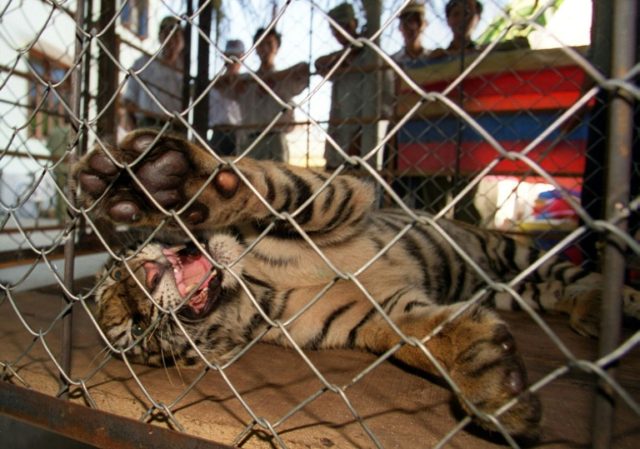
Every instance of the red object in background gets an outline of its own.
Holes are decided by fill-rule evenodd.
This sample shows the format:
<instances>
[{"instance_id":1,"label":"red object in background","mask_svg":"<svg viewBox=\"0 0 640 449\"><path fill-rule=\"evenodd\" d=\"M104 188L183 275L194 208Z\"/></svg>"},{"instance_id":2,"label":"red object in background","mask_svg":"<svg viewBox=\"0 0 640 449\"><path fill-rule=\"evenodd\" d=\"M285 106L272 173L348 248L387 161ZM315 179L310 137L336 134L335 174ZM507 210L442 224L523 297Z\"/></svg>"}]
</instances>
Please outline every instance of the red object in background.
<instances>
[{"instance_id":1,"label":"red object in background","mask_svg":"<svg viewBox=\"0 0 640 449\"><path fill-rule=\"evenodd\" d=\"M456 164L456 153L459 146L455 143L438 143L417 142L413 143L399 144L399 153L397 165L398 171L415 170L427 173L438 173L444 170L450 172L454 171ZM549 143L543 142L528 153L528 157L537 162L539 166L547 172L557 176L581 176L584 169L584 150L586 146L586 140L559 141L546 155ZM458 168L461 173L477 173L498 158L499 154L493 146L484 142L462 142L460 146L461 155ZM529 174L537 174L523 161L503 159L492 168L491 175ZM501 145L508 151L518 152L527 146L530 142L507 142L501 141Z\"/></svg>"},{"instance_id":2,"label":"red object in background","mask_svg":"<svg viewBox=\"0 0 640 449\"><path fill-rule=\"evenodd\" d=\"M489 56L448 93L448 98L457 104L467 113L507 151L520 152L552 125L558 117L580 99L586 74L584 70L556 49L546 50L521 50L509 52L497 52ZM536 174L530 165L516 158L497 160L501 155L492 145L470 129L469 123L464 125L462 134L447 122L463 120L441 103L435 102L424 106L411 122L407 123L398 133L397 170L429 174L457 171L464 174L475 173L494 163L490 174ZM587 140L586 123L582 122L579 132L562 133L562 127L547 135L527 156L548 173L555 176L582 176ZM431 64L416 70L412 73L426 92L443 92L458 78L451 62ZM412 91L410 86L400 83L398 94L411 97Z\"/></svg>"}]
</instances>

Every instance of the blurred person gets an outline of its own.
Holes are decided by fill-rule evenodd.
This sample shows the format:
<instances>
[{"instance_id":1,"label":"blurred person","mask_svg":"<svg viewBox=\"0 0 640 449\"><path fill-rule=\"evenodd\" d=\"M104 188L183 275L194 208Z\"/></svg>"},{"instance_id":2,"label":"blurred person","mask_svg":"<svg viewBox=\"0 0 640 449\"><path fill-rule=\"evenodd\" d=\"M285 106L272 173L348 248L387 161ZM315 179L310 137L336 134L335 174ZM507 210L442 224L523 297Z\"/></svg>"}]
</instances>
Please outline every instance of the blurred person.
<instances>
[{"instance_id":1,"label":"blurred person","mask_svg":"<svg viewBox=\"0 0 640 449\"><path fill-rule=\"evenodd\" d=\"M378 60L377 56L369 47L364 46L359 48L352 48L350 53L331 77L332 87L328 133L343 151L349 155L364 155L375 147L378 142L378 125L380 120L391 117L393 108L393 78L390 70L382 71L377 70ZM349 36L355 39L359 38L358 24L353 7L350 3L344 2L331 9L328 14ZM319 58L315 62L317 73L326 77L350 44L350 40L331 24L332 35L344 48ZM333 170L346 160L328 140L325 147L326 170Z\"/></svg>"},{"instance_id":2,"label":"blurred person","mask_svg":"<svg viewBox=\"0 0 640 449\"><path fill-rule=\"evenodd\" d=\"M438 48L431 53L431 57L435 59L447 56L454 56L462 53L479 51L482 48L472 40L471 36L480 20L483 9L482 3L477 0L449 0L445 7L445 12L447 23L452 33L453 37L447 48Z\"/></svg>"},{"instance_id":3,"label":"blurred person","mask_svg":"<svg viewBox=\"0 0 640 449\"><path fill-rule=\"evenodd\" d=\"M422 35L428 24L425 15L425 6L423 2L418 0L412 0L402 11L398 18L399 20L399 30L403 38L404 46L390 57L403 68L409 68L417 64L424 63L428 58L430 52L423 47L422 42Z\"/></svg>"},{"instance_id":4,"label":"blurred person","mask_svg":"<svg viewBox=\"0 0 640 449\"><path fill-rule=\"evenodd\" d=\"M248 155L254 159L271 160L287 162L289 158L289 146L286 138L289 131L293 128L294 114L292 110L287 110L282 114L283 108L279 101L250 75L235 75L231 74L219 80L220 89L228 96L232 96L238 100L242 117L243 134L247 135L247 148L256 143ZM255 73L281 101L287 103L307 87L309 78L309 64L299 63L281 71L275 70L275 59L281 44L281 35L273 28L268 31L264 28L259 28L254 35L253 42L258 42L256 49L261 64ZM277 122L260 140L258 138L275 117L282 113Z\"/></svg>"},{"instance_id":5,"label":"blurred person","mask_svg":"<svg viewBox=\"0 0 640 449\"><path fill-rule=\"evenodd\" d=\"M55 182L63 192L67 192L67 179L69 167L69 163L64 160L70 151L69 147L72 139L72 129L67 120L53 125L50 130L47 136L46 147L52 158L51 162L54 166L53 175ZM56 191L54 209L54 214L59 223L63 222L66 215L67 205L60 193Z\"/></svg>"},{"instance_id":6,"label":"blurred person","mask_svg":"<svg viewBox=\"0 0 640 449\"><path fill-rule=\"evenodd\" d=\"M430 60L435 60L448 57L464 56L465 53L479 51L480 47L470 38L479 22L483 8L483 4L476 0L449 0L445 7L447 23L452 33L453 37L448 47L434 50L429 56ZM423 187L425 208L430 212L436 213L443 209L450 200L454 197L470 183L473 177L456 173L448 176L437 175L430 176ZM455 219L476 225L480 223L481 216L474 203L474 199L477 189L477 185L455 205L453 215ZM461 127L458 132L463 132Z\"/></svg>"},{"instance_id":7,"label":"blurred person","mask_svg":"<svg viewBox=\"0 0 640 449\"><path fill-rule=\"evenodd\" d=\"M404 69L424 66L429 60L430 52L422 46L422 35L428 24L425 15L425 6L422 1L414 0L405 6L399 16L399 29L403 39L404 46L390 57L402 68ZM431 179L424 176L403 176L394 169L393 174L392 187L407 206L418 209L424 209L426 194L422 191L425 187L425 183L430 183ZM386 148L391 159L386 162L387 166L393 169L397 168L397 154L393 150L393 144Z\"/></svg>"},{"instance_id":8,"label":"blurred person","mask_svg":"<svg viewBox=\"0 0 640 449\"><path fill-rule=\"evenodd\" d=\"M153 60L151 56L143 55L134 62L131 71L137 72L143 69L138 75L140 82L132 77L128 80L122 97L122 101L125 111L124 117L125 121L124 126L126 130L143 127L161 128L172 117L168 117L158 104L169 111L182 111L183 65L183 52L185 41L184 31L180 25L180 20L172 16L166 16L160 23L158 37L162 46L159 53ZM177 131L183 127L179 124L172 122L172 130ZM146 92L141 83L149 90L153 97Z\"/></svg>"},{"instance_id":9,"label":"blurred person","mask_svg":"<svg viewBox=\"0 0 640 449\"><path fill-rule=\"evenodd\" d=\"M213 134L210 144L217 153L222 156L229 156L235 154L237 149L238 143L237 127L242 121L242 117L239 104L233 94L223 92L215 85L209 94L210 124ZM245 52L245 48L243 42L239 40L229 40L226 44L224 54L228 57L235 57L240 58ZM226 74L231 76L238 75L241 65L238 61L225 61L225 66ZM224 89L230 90L232 86L228 86Z\"/></svg>"}]
</instances>

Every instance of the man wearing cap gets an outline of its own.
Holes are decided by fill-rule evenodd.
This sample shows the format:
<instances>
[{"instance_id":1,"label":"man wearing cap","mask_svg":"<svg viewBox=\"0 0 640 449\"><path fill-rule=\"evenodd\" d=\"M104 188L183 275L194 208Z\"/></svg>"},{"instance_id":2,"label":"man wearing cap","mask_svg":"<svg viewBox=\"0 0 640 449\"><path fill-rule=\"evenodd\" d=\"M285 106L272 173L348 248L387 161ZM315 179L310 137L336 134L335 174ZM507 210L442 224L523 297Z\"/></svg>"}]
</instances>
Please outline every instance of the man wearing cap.
<instances>
[{"instance_id":1,"label":"man wearing cap","mask_svg":"<svg viewBox=\"0 0 640 449\"><path fill-rule=\"evenodd\" d=\"M429 61L429 52L422 46L422 35L427 25L424 2L418 0L412 0L402 11L399 16L399 30L403 36L404 46L390 57L403 69L422 67ZM421 176L406 176L398 172L392 183L392 187L408 206L419 209L423 209L428 195L424 191L433 187L424 188L425 184L435 184L437 189L437 180L427 180ZM397 155L391 146L388 150L388 159L387 163L390 168L395 168L397 164Z\"/></svg>"},{"instance_id":2,"label":"man wearing cap","mask_svg":"<svg viewBox=\"0 0 640 449\"><path fill-rule=\"evenodd\" d=\"M221 156L227 156L232 155L236 152L237 144L237 136L236 127L241 124L242 119L240 107L233 94L229 86L222 88L215 84L209 95L209 111L210 124L213 134L210 144L213 149ZM245 50L244 44L239 40L229 40L226 45L224 55L229 58L234 57L239 58L244 54ZM241 64L234 59L225 60L226 75L234 76L238 74L240 69Z\"/></svg>"},{"instance_id":3,"label":"man wearing cap","mask_svg":"<svg viewBox=\"0 0 640 449\"><path fill-rule=\"evenodd\" d=\"M393 77L390 70L384 71L378 70L381 65L375 52L366 47L353 47L349 55L333 73L331 79L332 84L331 105L329 118L328 133L347 156L363 156L372 150L379 142L378 129L379 120L390 117L392 110ZM339 30L334 24L330 24L332 33L343 49L318 58L315 63L316 71L326 77L350 45L350 38L357 39L361 36L357 31L358 23L352 5L345 2L330 10L328 16L336 22ZM345 158L328 139L325 148L326 169L333 170L345 161Z\"/></svg>"},{"instance_id":4,"label":"man wearing cap","mask_svg":"<svg viewBox=\"0 0 640 449\"><path fill-rule=\"evenodd\" d=\"M428 24L425 17L425 7L423 2L418 0L412 0L402 11L399 17L399 29L403 37L404 45L401 49L392 55L392 59L402 67L408 68L422 64L428 59L429 53L422 45L422 34Z\"/></svg>"},{"instance_id":5,"label":"man wearing cap","mask_svg":"<svg viewBox=\"0 0 640 449\"><path fill-rule=\"evenodd\" d=\"M246 74L238 76L231 75L223 77L217 81L221 89L228 86L227 95L234 95L239 104L242 117L242 133L248 138L244 148L252 147L249 156L255 159L282 161L287 162L289 158L289 150L287 135L294 125L294 117L293 110L283 108L281 102L288 103L294 96L299 94L307 87L309 76L309 64L302 62L282 70L275 70L275 59L281 44L281 35L274 29L259 28L255 33L253 41L257 43L256 51L260 60L260 67L254 72L269 89L256 81L253 76ZM271 124L277 116L276 122Z\"/></svg>"},{"instance_id":6,"label":"man wearing cap","mask_svg":"<svg viewBox=\"0 0 640 449\"><path fill-rule=\"evenodd\" d=\"M125 109L125 129L129 130L139 127L161 127L172 118L169 114L182 109L183 60L184 34L178 18L169 15L161 21L158 34L162 47L157 56L153 59L148 55L143 55L134 62L131 71L137 75L138 79L131 77L127 82L122 98L122 102ZM174 124L174 131L182 127L178 124ZM146 91L143 85L150 93Z\"/></svg>"}]
</instances>

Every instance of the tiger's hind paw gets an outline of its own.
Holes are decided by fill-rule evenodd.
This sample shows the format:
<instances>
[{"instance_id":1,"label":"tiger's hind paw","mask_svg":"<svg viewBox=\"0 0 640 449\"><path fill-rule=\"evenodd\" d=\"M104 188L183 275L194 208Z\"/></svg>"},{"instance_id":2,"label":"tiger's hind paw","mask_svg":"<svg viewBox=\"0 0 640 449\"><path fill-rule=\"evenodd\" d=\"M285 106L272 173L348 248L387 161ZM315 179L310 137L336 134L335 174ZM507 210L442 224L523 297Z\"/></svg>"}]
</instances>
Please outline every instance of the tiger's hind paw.
<instances>
[{"instance_id":1,"label":"tiger's hind paw","mask_svg":"<svg viewBox=\"0 0 640 449\"><path fill-rule=\"evenodd\" d=\"M570 327L576 332L581 335L589 337L598 337L599 333L599 328L601 301L601 291L591 290L575 298L570 314Z\"/></svg>"},{"instance_id":2,"label":"tiger's hind paw","mask_svg":"<svg viewBox=\"0 0 640 449\"><path fill-rule=\"evenodd\" d=\"M570 325L572 329L581 335L591 337L598 337L600 328L600 323L602 312L604 291L602 283L598 284L590 284L584 285L579 283L567 287L556 307L557 311L570 314ZM640 320L640 292L629 286L623 286L621 298L623 310L625 317L638 321Z\"/></svg>"},{"instance_id":3,"label":"tiger's hind paw","mask_svg":"<svg viewBox=\"0 0 640 449\"><path fill-rule=\"evenodd\" d=\"M511 435L528 439L534 439L538 436L541 417L541 405L537 396L528 391L527 373L523 362L517 351L515 342L506 325L493 313L478 307L463 315L444 331L457 348L456 357L450 369L450 375L460 391L459 402L466 411L474 417L477 424L491 431L503 430ZM516 401L508 407L500 410L512 401ZM474 408L480 413L475 413Z\"/></svg>"}]
</instances>

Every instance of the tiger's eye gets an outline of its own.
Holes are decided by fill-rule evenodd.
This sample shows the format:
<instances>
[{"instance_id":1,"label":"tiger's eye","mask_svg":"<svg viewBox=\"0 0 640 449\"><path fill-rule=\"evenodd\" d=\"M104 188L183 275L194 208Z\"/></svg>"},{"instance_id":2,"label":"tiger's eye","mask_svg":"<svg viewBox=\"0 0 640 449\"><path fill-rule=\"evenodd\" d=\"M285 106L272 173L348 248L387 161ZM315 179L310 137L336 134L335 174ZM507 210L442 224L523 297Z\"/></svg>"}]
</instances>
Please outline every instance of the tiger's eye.
<instances>
[{"instance_id":1,"label":"tiger's eye","mask_svg":"<svg viewBox=\"0 0 640 449\"><path fill-rule=\"evenodd\" d=\"M143 334L145 330L140 324L133 324L131 328L131 332L134 337L137 338L143 335Z\"/></svg>"},{"instance_id":2,"label":"tiger's eye","mask_svg":"<svg viewBox=\"0 0 640 449\"><path fill-rule=\"evenodd\" d=\"M120 270L116 270L113 274L115 280L119 281L120 279L121 281L122 274Z\"/></svg>"}]
</instances>

